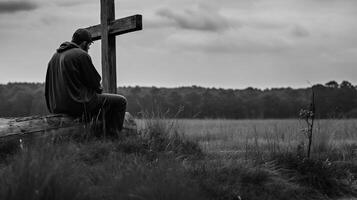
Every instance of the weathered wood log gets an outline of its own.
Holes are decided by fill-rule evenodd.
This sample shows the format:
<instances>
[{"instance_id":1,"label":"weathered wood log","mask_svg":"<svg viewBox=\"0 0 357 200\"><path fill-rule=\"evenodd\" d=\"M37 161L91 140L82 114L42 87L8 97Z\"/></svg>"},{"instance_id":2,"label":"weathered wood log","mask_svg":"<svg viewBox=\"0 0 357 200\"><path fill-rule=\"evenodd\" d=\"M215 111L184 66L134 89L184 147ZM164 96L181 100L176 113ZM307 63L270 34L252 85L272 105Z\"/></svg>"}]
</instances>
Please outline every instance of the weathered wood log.
<instances>
[{"instance_id":1,"label":"weathered wood log","mask_svg":"<svg viewBox=\"0 0 357 200\"><path fill-rule=\"evenodd\" d=\"M83 131L83 133L95 127L101 127L101 121L91 122L83 122L83 120L78 119L62 114L57 115L39 116L34 116L19 118L12 118L8 119L4 118L0 118L0 140L15 139L20 139L29 136L46 136L55 134L70 135L74 131L79 132ZM137 132L137 126L132 116L126 111L123 130L122 132L126 133L131 133L133 134Z\"/></svg>"}]
</instances>

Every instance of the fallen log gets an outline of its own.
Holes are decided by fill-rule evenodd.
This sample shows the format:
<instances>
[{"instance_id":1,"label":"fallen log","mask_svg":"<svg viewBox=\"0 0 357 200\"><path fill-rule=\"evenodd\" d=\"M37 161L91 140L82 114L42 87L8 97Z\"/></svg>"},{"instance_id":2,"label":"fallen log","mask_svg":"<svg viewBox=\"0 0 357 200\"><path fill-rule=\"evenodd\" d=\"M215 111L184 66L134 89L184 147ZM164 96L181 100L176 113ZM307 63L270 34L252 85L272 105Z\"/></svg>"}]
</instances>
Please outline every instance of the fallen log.
<instances>
[{"instance_id":1,"label":"fallen log","mask_svg":"<svg viewBox=\"0 0 357 200\"><path fill-rule=\"evenodd\" d=\"M63 114L55 114L57 115L38 116L34 116L18 118L0 118L0 141L9 140L17 140L22 139L28 137L38 137L36 136L46 137L50 135L70 135L74 132L84 133L94 129L98 129L98 127L102 127L100 121L83 122L83 120L76 118ZM133 117L126 111L122 134L135 134L137 131L137 126L135 121Z\"/></svg>"}]
</instances>

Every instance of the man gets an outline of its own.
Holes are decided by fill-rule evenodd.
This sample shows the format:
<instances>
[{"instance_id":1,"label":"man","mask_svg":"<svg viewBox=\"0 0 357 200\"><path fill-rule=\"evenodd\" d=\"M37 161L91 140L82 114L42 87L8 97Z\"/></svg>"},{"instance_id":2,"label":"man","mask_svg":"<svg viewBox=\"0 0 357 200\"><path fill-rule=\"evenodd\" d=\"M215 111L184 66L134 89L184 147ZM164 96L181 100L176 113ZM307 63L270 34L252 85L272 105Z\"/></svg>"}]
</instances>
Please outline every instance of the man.
<instances>
[{"instance_id":1,"label":"man","mask_svg":"<svg viewBox=\"0 0 357 200\"><path fill-rule=\"evenodd\" d=\"M107 130L112 133L116 133L122 129L126 107L126 100L124 96L113 94L102 94L102 89L100 84L101 78L94 66L88 53L89 48L92 43L91 33L85 29L77 29L73 35L71 42L64 42L57 50L49 62L47 70L45 88L45 94L48 110L52 113L62 113L71 115L76 117L83 116L88 116L95 117L103 113Z\"/></svg>"}]
</instances>

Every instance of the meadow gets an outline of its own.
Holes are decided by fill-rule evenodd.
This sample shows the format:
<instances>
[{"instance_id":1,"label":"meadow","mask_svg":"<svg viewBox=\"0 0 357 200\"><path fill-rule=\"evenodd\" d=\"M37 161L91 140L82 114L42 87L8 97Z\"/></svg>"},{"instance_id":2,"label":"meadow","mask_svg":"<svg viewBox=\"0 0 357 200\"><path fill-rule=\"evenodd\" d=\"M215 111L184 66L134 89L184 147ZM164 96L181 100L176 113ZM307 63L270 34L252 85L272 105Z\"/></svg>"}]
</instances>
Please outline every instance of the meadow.
<instances>
[{"instance_id":1,"label":"meadow","mask_svg":"<svg viewBox=\"0 0 357 200\"><path fill-rule=\"evenodd\" d=\"M118 139L109 138L81 137L84 133L79 133L79 137L52 139L47 139L1 154L0 165L0 199L186 199L336 199L357 196L356 180L357 170L356 155L357 143L356 138L357 120L318 120L315 124L311 158L306 158L306 137L302 131L306 126L302 120L216 120L167 119L153 117L143 120L137 120L139 129L136 135L122 136Z\"/></svg>"},{"instance_id":2,"label":"meadow","mask_svg":"<svg viewBox=\"0 0 357 200\"><path fill-rule=\"evenodd\" d=\"M306 128L306 124L302 120L294 119L279 119L275 120L177 120L177 123L188 137L198 142L204 151L210 153L226 153L247 154L253 151L265 154L285 153L297 151L299 147L307 146L305 145L307 139L302 130ZM357 143L357 119L347 119L345 120L316 120L313 134L313 142L312 146L315 156L321 156L328 151L340 151L341 155L346 159L351 158L351 154L354 147Z\"/></svg>"}]
</instances>

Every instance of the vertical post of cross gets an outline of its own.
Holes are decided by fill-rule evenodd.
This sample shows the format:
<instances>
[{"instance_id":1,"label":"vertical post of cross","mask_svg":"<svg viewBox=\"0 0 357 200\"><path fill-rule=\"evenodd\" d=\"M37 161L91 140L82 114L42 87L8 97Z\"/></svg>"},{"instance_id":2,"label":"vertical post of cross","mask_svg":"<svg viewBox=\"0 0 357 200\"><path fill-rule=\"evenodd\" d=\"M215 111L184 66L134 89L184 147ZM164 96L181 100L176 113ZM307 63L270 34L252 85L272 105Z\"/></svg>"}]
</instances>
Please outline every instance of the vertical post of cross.
<instances>
[{"instance_id":1,"label":"vertical post of cross","mask_svg":"<svg viewBox=\"0 0 357 200\"><path fill-rule=\"evenodd\" d=\"M109 26L111 22L115 19L115 11L114 0L101 0L101 27L102 63L102 74L103 80L102 80L104 92L111 93L117 93L116 67L116 57L115 36L109 34Z\"/></svg>"}]
</instances>

